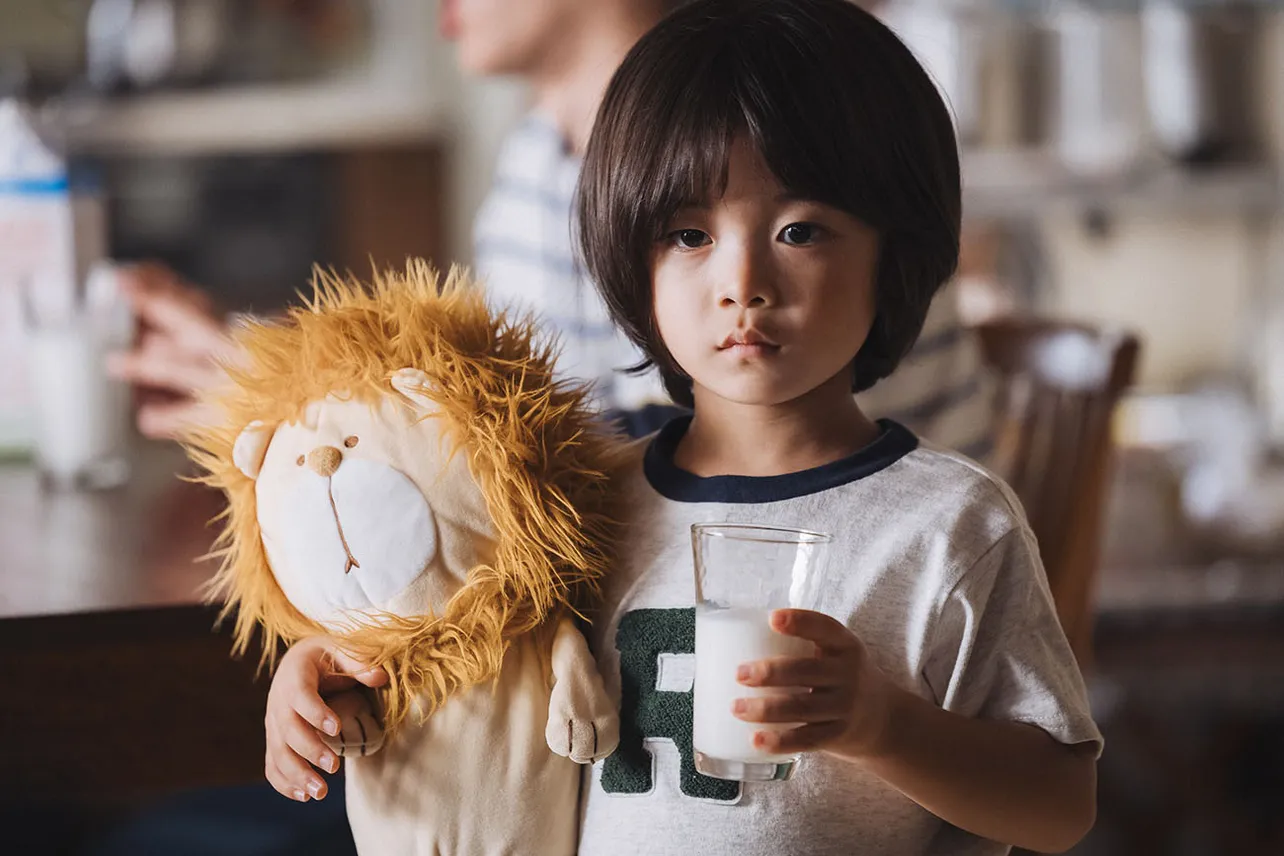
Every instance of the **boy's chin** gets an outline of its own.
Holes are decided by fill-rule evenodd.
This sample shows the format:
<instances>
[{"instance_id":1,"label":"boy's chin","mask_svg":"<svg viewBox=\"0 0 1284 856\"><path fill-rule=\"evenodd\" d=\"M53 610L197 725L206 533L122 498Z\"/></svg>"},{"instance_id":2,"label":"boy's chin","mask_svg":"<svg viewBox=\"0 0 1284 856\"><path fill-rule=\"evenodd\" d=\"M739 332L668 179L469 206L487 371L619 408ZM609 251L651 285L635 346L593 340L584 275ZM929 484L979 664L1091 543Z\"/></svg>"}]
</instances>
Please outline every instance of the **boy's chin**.
<instances>
[{"instance_id":1,"label":"boy's chin","mask_svg":"<svg viewBox=\"0 0 1284 856\"><path fill-rule=\"evenodd\" d=\"M769 382L764 379L756 379L752 381L725 381L704 386L705 396L697 396L697 407L704 400L746 407L773 407L785 405L800 398L807 391L794 388L797 384L775 383Z\"/></svg>"}]
</instances>

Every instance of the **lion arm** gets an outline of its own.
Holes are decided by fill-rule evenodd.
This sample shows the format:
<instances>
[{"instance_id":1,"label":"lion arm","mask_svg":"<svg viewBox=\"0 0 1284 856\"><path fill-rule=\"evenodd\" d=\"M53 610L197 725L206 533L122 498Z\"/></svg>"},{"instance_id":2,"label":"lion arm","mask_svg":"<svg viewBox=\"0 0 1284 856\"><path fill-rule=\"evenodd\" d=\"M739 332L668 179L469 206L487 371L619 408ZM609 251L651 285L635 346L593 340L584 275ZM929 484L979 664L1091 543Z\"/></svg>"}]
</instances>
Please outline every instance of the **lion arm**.
<instances>
[{"instance_id":1,"label":"lion arm","mask_svg":"<svg viewBox=\"0 0 1284 856\"><path fill-rule=\"evenodd\" d=\"M585 639L569 617L559 621L553 640L551 660L553 683L545 736L551 750L578 763L590 763L608 756L616 749L619 737L618 715Z\"/></svg>"}]
</instances>

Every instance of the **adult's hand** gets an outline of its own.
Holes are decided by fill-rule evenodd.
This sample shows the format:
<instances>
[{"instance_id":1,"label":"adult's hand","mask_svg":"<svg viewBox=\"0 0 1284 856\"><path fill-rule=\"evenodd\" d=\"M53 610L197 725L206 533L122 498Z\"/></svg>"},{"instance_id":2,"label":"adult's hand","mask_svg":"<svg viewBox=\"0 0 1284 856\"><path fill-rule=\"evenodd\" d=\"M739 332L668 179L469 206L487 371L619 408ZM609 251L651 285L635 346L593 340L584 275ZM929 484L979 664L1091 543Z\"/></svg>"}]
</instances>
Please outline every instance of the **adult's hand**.
<instances>
[{"instance_id":1,"label":"adult's hand","mask_svg":"<svg viewBox=\"0 0 1284 856\"><path fill-rule=\"evenodd\" d=\"M110 374L135 386L139 404L136 422L141 433L152 438L173 438L185 428L205 421L211 416L196 399L197 394L222 382L226 377L221 365L236 358L236 348L229 336L227 328L208 295L184 281L172 270L157 263L143 263L120 268L120 290L131 304L140 325L134 348L110 355L106 366Z\"/></svg>"}]
</instances>

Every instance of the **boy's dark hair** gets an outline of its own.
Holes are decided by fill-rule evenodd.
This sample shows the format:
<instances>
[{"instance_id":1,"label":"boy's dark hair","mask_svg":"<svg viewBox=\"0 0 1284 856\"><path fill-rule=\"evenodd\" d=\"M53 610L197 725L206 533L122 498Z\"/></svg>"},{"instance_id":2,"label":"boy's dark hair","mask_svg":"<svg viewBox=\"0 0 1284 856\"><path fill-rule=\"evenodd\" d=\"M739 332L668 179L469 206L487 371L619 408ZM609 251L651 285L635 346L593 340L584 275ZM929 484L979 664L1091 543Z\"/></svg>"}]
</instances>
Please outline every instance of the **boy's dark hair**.
<instances>
[{"instance_id":1,"label":"boy's dark hair","mask_svg":"<svg viewBox=\"0 0 1284 856\"><path fill-rule=\"evenodd\" d=\"M650 270L651 250L679 209L722 194L731 141L744 133L788 193L836 207L862 220L881 234L875 296L877 317L855 360L853 391L863 391L891 373L919 336L932 296L957 268L961 210L959 160L951 118L931 79L906 47L885 25L847 0L693 0L668 16L633 47L611 80L595 122L577 192L579 250L616 323L660 369L667 390L677 403L692 406L691 384L664 346L655 322Z\"/></svg>"}]
</instances>

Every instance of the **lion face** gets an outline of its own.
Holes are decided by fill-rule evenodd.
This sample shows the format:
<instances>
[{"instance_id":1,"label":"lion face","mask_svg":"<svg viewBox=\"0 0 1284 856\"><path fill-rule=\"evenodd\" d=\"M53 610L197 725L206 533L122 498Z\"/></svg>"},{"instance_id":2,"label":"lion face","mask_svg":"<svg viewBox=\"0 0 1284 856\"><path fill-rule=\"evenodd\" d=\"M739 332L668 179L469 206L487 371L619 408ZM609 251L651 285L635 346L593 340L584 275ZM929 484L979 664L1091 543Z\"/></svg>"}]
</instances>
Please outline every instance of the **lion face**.
<instances>
[{"instance_id":1,"label":"lion face","mask_svg":"<svg viewBox=\"0 0 1284 856\"><path fill-rule=\"evenodd\" d=\"M461 456L452 455L429 401L391 393L375 405L332 394L306 407L299 421L283 423L270 432L262 426L250 426L238 441L238 465L255 479L256 505L263 546L276 581L290 602L304 615L332 629L343 628L345 615L387 613L410 616L439 612L464 582L469 569L485 558L492 541L484 501Z\"/></svg>"}]
</instances>

